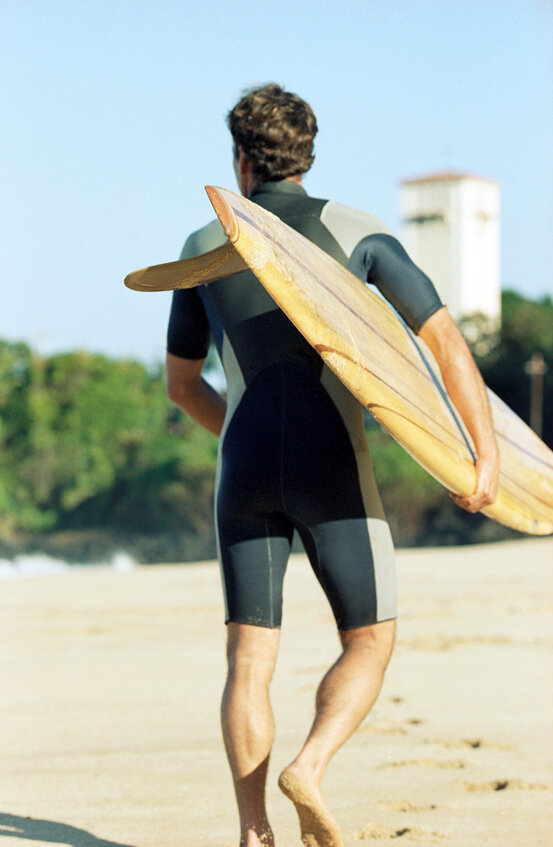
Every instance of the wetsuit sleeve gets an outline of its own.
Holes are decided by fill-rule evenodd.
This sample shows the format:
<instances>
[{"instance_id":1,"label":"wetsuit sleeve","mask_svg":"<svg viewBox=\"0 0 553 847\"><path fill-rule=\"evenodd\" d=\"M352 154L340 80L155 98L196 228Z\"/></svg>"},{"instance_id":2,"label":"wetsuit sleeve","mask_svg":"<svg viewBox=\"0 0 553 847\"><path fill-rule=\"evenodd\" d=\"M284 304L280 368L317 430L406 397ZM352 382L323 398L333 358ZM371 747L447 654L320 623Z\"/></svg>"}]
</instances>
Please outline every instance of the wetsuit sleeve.
<instances>
[{"instance_id":1,"label":"wetsuit sleeve","mask_svg":"<svg viewBox=\"0 0 553 847\"><path fill-rule=\"evenodd\" d=\"M167 351L173 355L188 359L202 359L206 357L208 352L210 336L210 329L204 306L197 288L177 290L173 292L171 309L169 318L167 334ZM194 233L186 240L179 259L185 259L203 252L197 243L198 239L198 233Z\"/></svg>"},{"instance_id":2,"label":"wetsuit sleeve","mask_svg":"<svg viewBox=\"0 0 553 847\"><path fill-rule=\"evenodd\" d=\"M352 252L348 267L359 278L375 285L386 298L397 310L414 332L418 332L427 319L444 305L431 281L412 261L398 240L391 235L380 233L367 236L360 241Z\"/></svg>"},{"instance_id":3,"label":"wetsuit sleeve","mask_svg":"<svg viewBox=\"0 0 553 847\"><path fill-rule=\"evenodd\" d=\"M206 357L209 348L210 330L203 303L196 288L174 291L169 319L167 335L167 351L173 355L188 359L202 359Z\"/></svg>"}]
</instances>

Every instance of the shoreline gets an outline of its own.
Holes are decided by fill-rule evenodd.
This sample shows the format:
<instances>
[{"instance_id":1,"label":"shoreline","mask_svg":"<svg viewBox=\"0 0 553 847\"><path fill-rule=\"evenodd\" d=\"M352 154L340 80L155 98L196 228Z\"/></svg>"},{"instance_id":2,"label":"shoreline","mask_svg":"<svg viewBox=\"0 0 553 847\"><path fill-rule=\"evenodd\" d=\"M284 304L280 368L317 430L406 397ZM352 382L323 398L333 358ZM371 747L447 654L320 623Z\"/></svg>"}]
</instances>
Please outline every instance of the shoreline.
<instances>
[{"instance_id":1,"label":"shoreline","mask_svg":"<svg viewBox=\"0 0 553 847\"><path fill-rule=\"evenodd\" d=\"M43 576L92 569L104 569L125 572L141 568L172 567L187 567L193 565L216 565L217 561L213 558L205 559L148 563L138 561L125 551L119 550L109 556L93 561L77 562L43 552L18 553L10 557L0 556L0 580L25 577ZM552 539L546 536L528 536L522 534L518 537L486 542L474 542L463 544L395 547L396 553L402 556L413 551L425 551L434 552L448 550L461 550L466 551L472 548L498 547L503 545L522 544L530 542L546 543ZM305 555L304 553L295 551L291 553L292 558Z\"/></svg>"}]
</instances>

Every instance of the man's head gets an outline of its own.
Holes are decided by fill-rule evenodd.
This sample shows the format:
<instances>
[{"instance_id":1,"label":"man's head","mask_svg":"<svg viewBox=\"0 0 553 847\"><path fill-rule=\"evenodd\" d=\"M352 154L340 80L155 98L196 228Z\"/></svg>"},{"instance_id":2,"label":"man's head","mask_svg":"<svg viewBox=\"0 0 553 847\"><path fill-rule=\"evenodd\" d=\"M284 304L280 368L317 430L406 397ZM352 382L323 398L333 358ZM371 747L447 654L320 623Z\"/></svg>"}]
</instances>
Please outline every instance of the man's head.
<instances>
[{"instance_id":1,"label":"man's head","mask_svg":"<svg viewBox=\"0 0 553 847\"><path fill-rule=\"evenodd\" d=\"M269 84L248 90L227 116L227 122L233 138L235 159L239 158L239 151L251 163L253 174L257 182L284 179L301 175L309 169L314 161L313 144L317 129L315 116L310 106L295 94L285 91L275 83Z\"/></svg>"}]
</instances>

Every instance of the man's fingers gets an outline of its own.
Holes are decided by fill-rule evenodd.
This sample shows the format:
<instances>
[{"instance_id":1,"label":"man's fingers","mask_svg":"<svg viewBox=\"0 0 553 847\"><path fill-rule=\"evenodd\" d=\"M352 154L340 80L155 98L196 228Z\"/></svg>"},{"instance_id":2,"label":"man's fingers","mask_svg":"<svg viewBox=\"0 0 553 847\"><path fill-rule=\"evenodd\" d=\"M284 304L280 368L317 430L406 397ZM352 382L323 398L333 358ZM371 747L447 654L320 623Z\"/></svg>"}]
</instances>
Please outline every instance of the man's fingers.
<instances>
[{"instance_id":1,"label":"man's fingers","mask_svg":"<svg viewBox=\"0 0 553 847\"><path fill-rule=\"evenodd\" d=\"M476 463L477 481L474 492L470 495L458 495L450 492L450 496L458 506L472 513L474 513L495 502L497 496L499 484L499 456L497 453L486 461L478 459Z\"/></svg>"},{"instance_id":2,"label":"man's fingers","mask_svg":"<svg viewBox=\"0 0 553 847\"><path fill-rule=\"evenodd\" d=\"M458 506L472 513L474 513L493 503L495 498L490 494L474 494L468 497L457 495L450 491L450 496Z\"/></svg>"}]
</instances>

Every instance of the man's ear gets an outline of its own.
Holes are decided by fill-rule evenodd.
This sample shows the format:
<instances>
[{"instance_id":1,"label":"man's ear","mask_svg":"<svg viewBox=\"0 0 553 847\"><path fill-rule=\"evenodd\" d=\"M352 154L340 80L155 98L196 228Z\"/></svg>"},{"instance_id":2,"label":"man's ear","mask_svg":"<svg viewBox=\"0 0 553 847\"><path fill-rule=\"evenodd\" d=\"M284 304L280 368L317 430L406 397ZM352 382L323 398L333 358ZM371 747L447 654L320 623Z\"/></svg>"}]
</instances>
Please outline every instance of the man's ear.
<instances>
[{"instance_id":1,"label":"man's ear","mask_svg":"<svg viewBox=\"0 0 553 847\"><path fill-rule=\"evenodd\" d=\"M241 147L238 147L238 157L235 161L235 171L240 190L243 196L248 197L250 193L258 182L254 175L253 166L251 160L246 155Z\"/></svg>"},{"instance_id":2,"label":"man's ear","mask_svg":"<svg viewBox=\"0 0 553 847\"><path fill-rule=\"evenodd\" d=\"M251 169L251 163L241 147L238 147L238 165L240 174L244 175L248 174Z\"/></svg>"}]
</instances>

